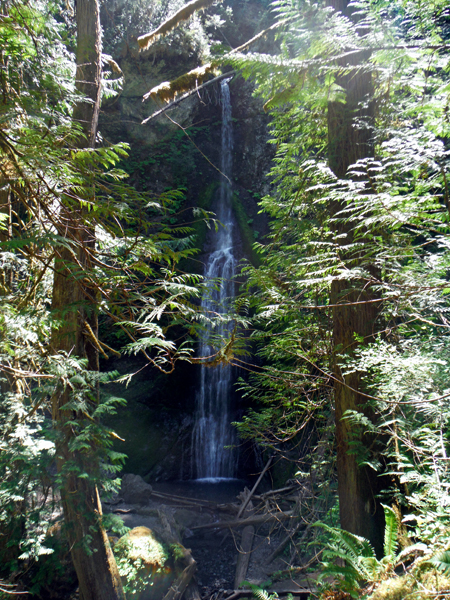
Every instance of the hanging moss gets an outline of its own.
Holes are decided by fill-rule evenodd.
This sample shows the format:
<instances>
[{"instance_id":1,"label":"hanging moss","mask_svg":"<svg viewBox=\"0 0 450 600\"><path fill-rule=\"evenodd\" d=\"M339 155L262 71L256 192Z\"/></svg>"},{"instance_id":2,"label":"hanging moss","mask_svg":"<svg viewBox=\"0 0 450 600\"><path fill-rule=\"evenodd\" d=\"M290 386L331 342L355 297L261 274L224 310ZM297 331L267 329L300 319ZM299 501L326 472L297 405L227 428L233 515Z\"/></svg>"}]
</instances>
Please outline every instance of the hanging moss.
<instances>
[{"instance_id":1,"label":"hanging moss","mask_svg":"<svg viewBox=\"0 0 450 600\"><path fill-rule=\"evenodd\" d=\"M171 81L164 82L153 88L146 94L144 96L144 100L151 98L155 100L158 99L167 102L172 101L178 95L190 91L203 82L209 74L216 74L216 67L210 63L202 67L199 67L190 71Z\"/></svg>"},{"instance_id":2,"label":"hanging moss","mask_svg":"<svg viewBox=\"0 0 450 600\"><path fill-rule=\"evenodd\" d=\"M175 28L181 22L189 19L196 11L203 10L212 4L215 0L192 0L164 22L155 30L152 32L139 37L138 42L140 50L144 50L160 38L164 36Z\"/></svg>"}]
</instances>

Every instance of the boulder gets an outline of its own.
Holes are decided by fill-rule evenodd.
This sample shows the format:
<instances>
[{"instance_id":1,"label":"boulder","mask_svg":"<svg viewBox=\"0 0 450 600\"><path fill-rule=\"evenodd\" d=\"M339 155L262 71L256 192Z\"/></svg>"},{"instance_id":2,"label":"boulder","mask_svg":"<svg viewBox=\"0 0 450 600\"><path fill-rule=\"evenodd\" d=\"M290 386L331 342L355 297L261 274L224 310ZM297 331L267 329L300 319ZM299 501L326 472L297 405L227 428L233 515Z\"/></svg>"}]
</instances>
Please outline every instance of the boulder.
<instances>
[{"instance_id":1,"label":"boulder","mask_svg":"<svg viewBox=\"0 0 450 600\"><path fill-rule=\"evenodd\" d=\"M122 479L121 490L121 496L126 503L133 504L147 504L151 498L152 492L152 487L143 480L139 475L129 474L125 474Z\"/></svg>"}]
</instances>

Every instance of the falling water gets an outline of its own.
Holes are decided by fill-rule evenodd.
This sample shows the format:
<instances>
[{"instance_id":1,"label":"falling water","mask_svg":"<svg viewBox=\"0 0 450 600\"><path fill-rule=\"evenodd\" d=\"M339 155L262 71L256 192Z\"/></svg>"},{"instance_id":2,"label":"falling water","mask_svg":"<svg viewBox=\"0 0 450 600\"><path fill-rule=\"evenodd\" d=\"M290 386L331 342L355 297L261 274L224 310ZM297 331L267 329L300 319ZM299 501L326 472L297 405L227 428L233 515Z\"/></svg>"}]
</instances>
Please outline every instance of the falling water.
<instances>
[{"instance_id":1,"label":"falling water","mask_svg":"<svg viewBox=\"0 0 450 600\"><path fill-rule=\"evenodd\" d=\"M234 443L234 432L230 423L231 417L230 410L232 387L232 368L224 363L215 367L201 366L200 384L196 400L196 411L193 438L193 454L197 479L233 478L236 471L236 456L233 450L224 448ZM230 298L234 297L234 286L233 279L236 269L236 259L233 252L233 229L231 176L232 168L232 151L233 145L230 92L227 79L221 82L222 114L221 179L219 204L216 213L222 225L214 237L212 251L208 258L204 274L209 289L202 299L202 308L208 314L216 313L227 314ZM224 322L212 328L209 324L201 342L200 356L211 356L215 351L211 344L212 336L224 339L231 334L231 325ZM217 280L221 281L217 288Z\"/></svg>"}]
</instances>

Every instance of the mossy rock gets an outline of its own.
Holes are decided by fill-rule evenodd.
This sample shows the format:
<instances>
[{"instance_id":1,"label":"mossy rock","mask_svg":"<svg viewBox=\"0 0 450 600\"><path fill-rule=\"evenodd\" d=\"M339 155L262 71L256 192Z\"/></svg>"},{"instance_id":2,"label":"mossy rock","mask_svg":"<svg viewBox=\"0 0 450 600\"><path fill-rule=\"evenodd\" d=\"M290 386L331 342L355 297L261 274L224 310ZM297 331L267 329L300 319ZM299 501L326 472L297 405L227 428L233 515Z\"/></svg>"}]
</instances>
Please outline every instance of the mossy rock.
<instances>
[{"instance_id":1,"label":"mossy rock","mask_svg":"<svg viewBox=\"0 0 450 600\"><path fill-rule=\"evenodd\" d=\"M165 595L174 579L173 570L169 552L163 544L158 540L153 531L146 527L140 526L131 530L114 545L114 552L126 595L127 600L159 600Z\"/></svg>"}]
</instances>

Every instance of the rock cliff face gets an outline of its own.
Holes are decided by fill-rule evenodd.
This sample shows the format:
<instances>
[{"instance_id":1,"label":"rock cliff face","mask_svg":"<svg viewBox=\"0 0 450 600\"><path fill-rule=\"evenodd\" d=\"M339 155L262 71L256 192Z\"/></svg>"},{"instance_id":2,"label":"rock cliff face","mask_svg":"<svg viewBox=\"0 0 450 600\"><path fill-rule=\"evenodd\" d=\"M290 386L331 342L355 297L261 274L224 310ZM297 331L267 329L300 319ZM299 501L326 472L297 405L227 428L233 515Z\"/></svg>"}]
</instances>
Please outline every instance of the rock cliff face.
<instances>
[{"instance_id":1,"label":"rock cliff face","mask_svg":"<svg viewBox=\"0 0 450 600\"><path fill-rule=\"evenodd\" d=\"M220 84L210 86L182 102L172 110L142 125L142 121L159 108L153 101L142 102L143 95L163 81L171 80L197 66L199 57L188 44L159 44L155 49L140 53L131 41L118 46L120 54L113 57L119 64L125 76L125 83L122 92L103 106L100 119L100 132L107 142L124 141L130 143L130 157L122 166L130 175L130 182L139 189L158 193L170 188L182 188L186 191L183 209L197 207L211 209L219 183L221 121ZM189 478L191 469L190 442L193 420L195 388L198 375L195 368L183 367L170 377L157 376L149 367L125 392L115 391L129 397L130 403L126 417L113 424L121 436L127 439L125 451L130 457L125 470L140 474L150 480ZM258 214L258 200L269 190L270 180L267 176L272 158L272 148L268 143L268 120L259 101L252 96L252 86L236 74L230 84L234 136L233 167L233 209L239 228L241 241L236 251L238 258L256 259L251 245L267 233L267 224L264 217ZM269 24L267 4L264 0L241 0L226 2L233 9L234 19L219 33L233 48L242 43ZM197 246L201 249L197 262L186 268L200 270L210 245L206 226L199 225ZM183 213L187 222L192 219L192 213L188 210ZM123 372L127 365L123 362L116 366Z\"/></svg>"}]
</instances>

